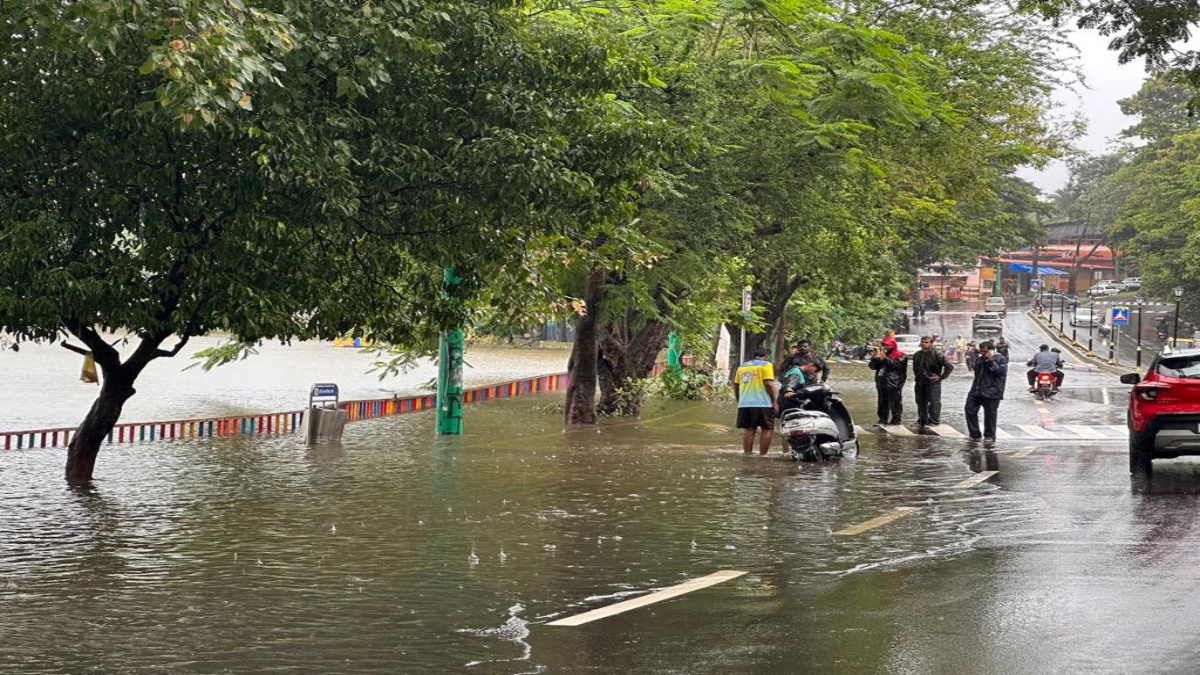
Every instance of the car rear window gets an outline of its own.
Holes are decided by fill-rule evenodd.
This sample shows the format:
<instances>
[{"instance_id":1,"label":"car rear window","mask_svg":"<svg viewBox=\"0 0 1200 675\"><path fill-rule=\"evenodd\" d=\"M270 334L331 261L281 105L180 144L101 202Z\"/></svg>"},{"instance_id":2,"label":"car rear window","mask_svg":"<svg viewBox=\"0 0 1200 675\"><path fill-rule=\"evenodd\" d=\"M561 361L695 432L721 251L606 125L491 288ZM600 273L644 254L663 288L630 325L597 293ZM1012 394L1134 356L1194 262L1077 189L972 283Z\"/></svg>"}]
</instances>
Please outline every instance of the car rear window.
<instances>
[{"instance_id":1,"label":"car rear window","mask_svg":"<svg viewBox=\"0 0 1200 675\"><path fill-rule=\"evenodd\" d=\"M1200 379L1200 354L1195 355L1164 358L1160 359L1158 366L1156 370L1161 375L1174 378L1187 379Z\"/></svg>"}]
</instances>

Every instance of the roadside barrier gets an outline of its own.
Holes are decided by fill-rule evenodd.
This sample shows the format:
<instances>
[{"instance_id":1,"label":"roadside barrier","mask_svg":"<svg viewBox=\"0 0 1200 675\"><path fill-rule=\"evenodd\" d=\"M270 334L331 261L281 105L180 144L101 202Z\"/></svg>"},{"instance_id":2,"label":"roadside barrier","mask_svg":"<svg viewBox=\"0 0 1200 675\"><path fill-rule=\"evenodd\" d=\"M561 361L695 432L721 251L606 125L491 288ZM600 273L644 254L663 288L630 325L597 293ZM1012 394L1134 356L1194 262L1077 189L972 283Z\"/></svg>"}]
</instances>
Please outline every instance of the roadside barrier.
<instances>
[{"instance_id":1,"label":"roadside barrier","mask_svg":"<svg viewBox=\"0 0 1200 675\"><path fill-rule=\"evenodd\" d=\"M203 437L223 437L245 435L280 435L303 431L306 410L294 410L285 412L218 418L193 419L158 422L137 422L116 425L107 437L107 443L130 443ZM567 387L567 373L557 373L468 389L463 392L463 404L563 390ZM338 406L347 411L349 421L402 414L432 409L436 406L436 395L427 395L344 401ZM76 431L75 427L20 431L0 432L0 448L7 450L66 447Z\"/></svg>"}]
</instances>

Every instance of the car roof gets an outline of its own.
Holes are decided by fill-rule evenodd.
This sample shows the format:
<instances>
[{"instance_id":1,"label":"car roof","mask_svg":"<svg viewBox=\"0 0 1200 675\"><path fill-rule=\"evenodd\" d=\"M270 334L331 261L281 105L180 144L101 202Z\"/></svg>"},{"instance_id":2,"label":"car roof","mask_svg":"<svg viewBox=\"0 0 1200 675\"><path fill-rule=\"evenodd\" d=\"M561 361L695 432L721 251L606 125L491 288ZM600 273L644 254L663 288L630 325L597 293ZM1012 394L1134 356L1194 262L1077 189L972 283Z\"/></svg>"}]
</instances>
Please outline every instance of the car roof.
<instances>
[{"instance_id":1,"label":"car roof","mask_svg":"<svg viewBox=\"0 0 1200 675\"><path fill-rule=\"evenodd\" d=\"M920 336L916 334L897 334L894 338L898 341L920 341Z\"/></svg>"},{"instance_id":2,"label":"car roof","mask_svg":"<svg viewBox=\"0 0 1200 675\"><path fill-rule=\"evenodd\" d=\"M1195 357L1200 356L1200 347L1189 347L1171 351L1163 351L1158 358L1159 360L1168 359L1173 359L1179 357Z\"/></svg>"},{"instance_id":3,"label":"car roof","mask_svg":"<svg viewBox=\"0 0 1200 675\"><path fill-rule=\"evenodd\" d=\"M1000 319L999 314L992 312L981 312L976 314L975 314L974 318L991 318Z\"/></svg>"}]
</instances>

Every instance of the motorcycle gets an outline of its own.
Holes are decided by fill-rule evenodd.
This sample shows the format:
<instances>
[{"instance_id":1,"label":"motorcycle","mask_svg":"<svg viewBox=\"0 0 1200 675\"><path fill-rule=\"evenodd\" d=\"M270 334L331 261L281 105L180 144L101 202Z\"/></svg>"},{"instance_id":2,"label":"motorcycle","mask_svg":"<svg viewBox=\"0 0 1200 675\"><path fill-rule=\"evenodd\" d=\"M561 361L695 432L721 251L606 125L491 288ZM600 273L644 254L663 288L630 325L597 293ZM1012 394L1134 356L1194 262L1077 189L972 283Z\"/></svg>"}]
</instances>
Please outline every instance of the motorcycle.
<instances>
[{"instance_id":1,"label":"motorcycle","mask_svg":"<svg viewBox=\"0 0 1200 675\"><path fill-rule=\"evenodd\" d=\"M1056 394L1055 383L1055 377L1054 373L1041 372L1036 374L1035 385L1035 397L1039 400L1047 400Z\"/></svg>"},{"instance_id":2,"label":"motorcycle","mask_svg":"<svg viewBox=\"0 0 1200 675\"><path fill-rule=\"evenodd\" d=\"M1168 332L1164 329L1161 328L1156 330L1156 339L1165 341L1168 337Z\"/></svg>"},{"instance_id":3,"label":"motorcycle","mask_svg":"<svg viewBox=\"0 0 1200 675\"><path fill-rule=\"evenodd\" d=\"M781 421L781 432L788 445L792 459L803 461L819 461L843 457L855 457L858 450L857 436L852 419L839 395L826 385L814 384L803 387L797 392L801 401L800 405L784 412Z\"/></svg>"}]
</instances>

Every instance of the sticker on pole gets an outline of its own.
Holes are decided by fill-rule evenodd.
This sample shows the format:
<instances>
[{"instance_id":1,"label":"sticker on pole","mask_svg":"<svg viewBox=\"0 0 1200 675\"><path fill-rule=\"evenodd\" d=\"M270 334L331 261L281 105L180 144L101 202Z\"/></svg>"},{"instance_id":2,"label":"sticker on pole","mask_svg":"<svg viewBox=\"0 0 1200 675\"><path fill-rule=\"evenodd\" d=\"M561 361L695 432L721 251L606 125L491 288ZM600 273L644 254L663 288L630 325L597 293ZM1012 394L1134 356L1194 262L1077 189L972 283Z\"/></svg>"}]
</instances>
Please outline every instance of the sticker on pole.
<instances>
[{"instance_id":1,"label":"sticker on pole","mask_svg":"<svg viewBox=\"0 0 1200 675\"><path fill-rule=\"evenodd\" d=\"M1123 325L1128 325L1129 321L1129 315L1130 311L1128 307L1111 307L1110 325L1116 326Z\"/></svg>"},{"instance_id":2,"label":"sticker on pole","mask_svg":"<svg viewBox=\"0 0 1200 675\"><path fill-rule=\"evenodd\" d=\"M742 312L745 317L749 318L752 306L752 288L748 286L743 289L742 298Z\"/></svg>"}]
</instances>

